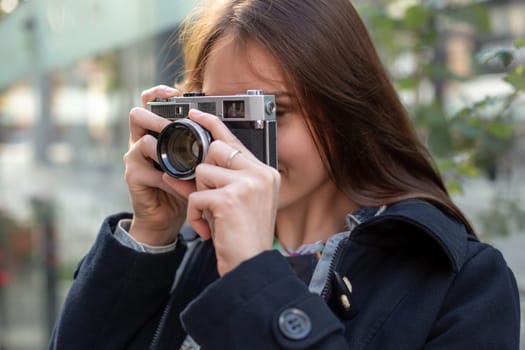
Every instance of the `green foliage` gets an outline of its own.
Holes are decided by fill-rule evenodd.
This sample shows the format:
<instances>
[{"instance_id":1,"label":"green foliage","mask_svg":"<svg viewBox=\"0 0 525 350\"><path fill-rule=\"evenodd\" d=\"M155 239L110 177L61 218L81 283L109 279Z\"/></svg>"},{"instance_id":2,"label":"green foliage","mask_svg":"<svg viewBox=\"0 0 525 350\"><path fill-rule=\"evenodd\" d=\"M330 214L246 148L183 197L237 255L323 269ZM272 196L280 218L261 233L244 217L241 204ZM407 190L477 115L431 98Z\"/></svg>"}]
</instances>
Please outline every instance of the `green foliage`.
<instances>
[{"instance_id":1,"label":"green foliage","mask_svg":"<svg viewBox=\"0 0 525 350\"><path fill-rule=\"evenodd\" d=\"M478 56L478 61L483 64L485 64L494 59L497 59L502 62L505 67L509 66L509 64L513 61L514 57L514 48L495 48L479 53Z\"/></svg>"},{"instance_id":2,"label":"green foliage","mask_svg":"<svg viewBox=\"0 0 525 350\"><path fill-rule=\"evenodd\" d=\"M451 4L448 0L357 0L356 6L364 18L371 35L413 120L417 130L429 148L451 194L462 193L462 182L467 178L477 177L483 174L493 177L500 161L504 160L516 140L514 116L517 98L525 93L525 66L516 62L516 51L525 47L525 37L516 39L512 46L494 48L481 52L473 51L477 44L476 36L490 36L491 26L489 9L486 3L474 1ZM447 88L471 81L481 74L497 69L503 81L509 86L508 93L482 97L477 100L456 101L452 106L447 94ZM513 225L512 229L525 227L523 223L512 218L517 215L523 216L524 212L515 201L493 200L497 208L480 223L488 231L506 233L510 228L490 227L486 225ZM471 50L465 59L463 70L452 70L447 56L453 51L449 46L453 39L463 40L464 48Z\"/></svg>"},{"instance_id":3,"label":"green foliage","mask_svg":"<svg viewBox=\"0 0 525 350\"><path fill-rule=\"evenodd\" d=\"M507 152L514 142L512 106L518 95L525 90L525 77L523 64L510 69L515 57L516 50L525 46L525 38L517 39L512 47L496 48L479 53L471 52L471 74L458 75L451 70L447 58L447 39L459 37L474 39L472 34L489 33L491 29L488 8L482 3L453 4L443 1L408 1L376 0L357 3L358 9L365 19L371 34L379 49L383 60L390 69L394 83L402 96L407 96L405 104L413 118L417 129L433 154L451 193L461 192L461 178L477 176L483 172L491 172L500 158ZM512 92L503 96L487 96L477 101L468 101L452 110L445 99L446 87L453 82L465 82L475 77L479 70L496 60L506 70L503 79L512 88Z\"/></svg>"},{"instance_id":4,"label":"green foliage","mask_svg":"<svg viewBox=\"0 0 525 350\"><path fill-rule=\"evenodd\" d=\"M504 79L505 81L514 87L514 89L519 90L525 91L525 77L523 73L524 69L524 65L518 65L516 69L508 74L507 75Z\"/></svg>"},{"instance_id":5,"label":"green foliage","mask_svg":"<svg viewBox=\"0 0 525 350\"><path fill-rule=\"evenodd\" d=\"M514 46L517 48L515 49L520 49L524 47L525 47L525 37L521 38L517 38L514 42Z\"/></svg>"}]
</instances>

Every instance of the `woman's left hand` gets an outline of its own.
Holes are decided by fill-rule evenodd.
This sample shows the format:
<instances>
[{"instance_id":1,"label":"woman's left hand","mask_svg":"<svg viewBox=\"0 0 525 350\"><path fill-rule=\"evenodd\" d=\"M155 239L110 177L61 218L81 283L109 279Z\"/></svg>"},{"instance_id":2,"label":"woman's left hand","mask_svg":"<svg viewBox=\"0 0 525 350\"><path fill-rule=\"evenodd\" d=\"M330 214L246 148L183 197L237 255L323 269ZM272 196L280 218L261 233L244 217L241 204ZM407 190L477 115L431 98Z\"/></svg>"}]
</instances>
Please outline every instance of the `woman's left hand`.
<instances>
[{"instance_id":1,"label":"woman's left hand","mask_svg":"<svg viewBox=\"0 0 525 350\"><path fill-rule=\"evenodd\" d=\"M213 238L218 264L218 271L221 276L234 268L242 262L264 251L272 248L280 184L280 175L277 170L260 161L237 139L218 117L192 109L189 114L190 118L205 128L211 133L214 140L211 144L206 159L196 167L196 191L190 194L188 201L187 221L196 232L204 239Z\"/></svg>"}]
</instances>

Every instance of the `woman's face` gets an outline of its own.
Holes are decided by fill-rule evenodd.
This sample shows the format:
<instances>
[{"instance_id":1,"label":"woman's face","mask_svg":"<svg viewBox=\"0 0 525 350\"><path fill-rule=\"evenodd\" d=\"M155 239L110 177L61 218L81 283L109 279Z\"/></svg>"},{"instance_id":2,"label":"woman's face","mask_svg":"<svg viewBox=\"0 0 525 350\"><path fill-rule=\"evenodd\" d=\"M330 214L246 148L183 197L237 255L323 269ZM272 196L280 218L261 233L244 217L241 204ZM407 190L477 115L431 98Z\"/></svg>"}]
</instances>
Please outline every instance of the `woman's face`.
<instances>
[{"instance_id":1,"label":"woman's face","mask_svg":"<svg viewBox=\"0 0 525 350\"><path fill-rule=\"evenodd\" d=\"M222 39L215 44L215 49L210 56L204 70L203 83L203 91L208 95L242 94L251 89L263 90L267 94L272 94L276 96L277 110L278 170L281 175L281 187L279 199L279 209L297 206L308 205L309 201L315 199L318 190L327 186L333 190L334 185L330 179L305 122L305 118L300 112L299 108L293 104L291 93L277 64L264 48L250 41L243 47L236 45L231 41Z\"/></svg>"}]
</instances>

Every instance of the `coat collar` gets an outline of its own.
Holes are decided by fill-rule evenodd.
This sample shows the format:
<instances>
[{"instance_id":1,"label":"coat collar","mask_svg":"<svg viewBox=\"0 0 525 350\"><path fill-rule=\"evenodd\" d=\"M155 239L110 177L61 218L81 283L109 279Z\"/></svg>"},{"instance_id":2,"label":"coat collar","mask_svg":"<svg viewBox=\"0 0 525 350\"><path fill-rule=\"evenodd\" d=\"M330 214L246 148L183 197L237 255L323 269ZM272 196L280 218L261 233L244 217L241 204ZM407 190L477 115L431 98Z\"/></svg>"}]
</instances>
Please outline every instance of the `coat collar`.
<instances>
[{"instance_id":1,"label":"coat collar","mask_svg":"<svg viewBox=\"0 0 525 350\"><path fill-rule=\"evenodd\" d=\"M411 199L398 202L389 206L379 214L367 220L356 227L351 234L351 239L364 241L371 240L376 241L379 236L367 234L373 232L382 234L386 233L395 232L394 239L403 241L403 232L397 232L393 230L402 227L399 225L407 225L430 238L434 244L431 246L438 247L445 254L452 268L455 272L459 271L465 260L467 251L468 235L464 225L426 201L417 199Z\"/></svg>"}]
</instances>

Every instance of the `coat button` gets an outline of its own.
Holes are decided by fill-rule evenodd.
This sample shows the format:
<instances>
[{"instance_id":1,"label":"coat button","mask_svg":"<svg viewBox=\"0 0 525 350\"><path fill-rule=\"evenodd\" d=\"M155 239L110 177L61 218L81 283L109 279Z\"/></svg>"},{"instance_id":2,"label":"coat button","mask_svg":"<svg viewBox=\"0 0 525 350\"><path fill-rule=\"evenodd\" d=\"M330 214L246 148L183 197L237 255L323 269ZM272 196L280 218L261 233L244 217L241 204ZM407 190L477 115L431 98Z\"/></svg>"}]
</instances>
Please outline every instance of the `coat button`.
<instances>
[{"instance_id":1,"label":"coat button","mask_svg":"<svg viewBox=\"0 0 525 350\"><path fill-rule=\"evenodd\" d=\"M280 315L278 321L279 328L283 335L290 339L295 340L300 340L306 338L309 334L312 328L310 319L308 315L303 311L299 309L295 308L291 308L283 311Z\"/></svg>"}]
</instances>

